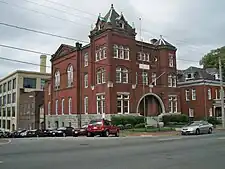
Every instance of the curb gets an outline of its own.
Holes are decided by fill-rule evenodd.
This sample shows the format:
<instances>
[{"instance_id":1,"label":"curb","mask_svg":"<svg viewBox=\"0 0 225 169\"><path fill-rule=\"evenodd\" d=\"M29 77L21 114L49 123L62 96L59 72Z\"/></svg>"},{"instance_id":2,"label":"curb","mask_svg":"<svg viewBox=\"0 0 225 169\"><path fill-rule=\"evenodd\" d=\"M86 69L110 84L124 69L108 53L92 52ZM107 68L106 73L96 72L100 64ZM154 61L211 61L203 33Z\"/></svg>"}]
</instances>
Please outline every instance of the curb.
<instances>
[{"instance_id":1,"label":"curb","mask_svg":"<svg viewBox=\"0 0 225 169\"><path fill-rule=\"evenodd\" d=\"M0 139L0 145L3 145L11 143L11 139Z\"/></svg>"}]
</instances>

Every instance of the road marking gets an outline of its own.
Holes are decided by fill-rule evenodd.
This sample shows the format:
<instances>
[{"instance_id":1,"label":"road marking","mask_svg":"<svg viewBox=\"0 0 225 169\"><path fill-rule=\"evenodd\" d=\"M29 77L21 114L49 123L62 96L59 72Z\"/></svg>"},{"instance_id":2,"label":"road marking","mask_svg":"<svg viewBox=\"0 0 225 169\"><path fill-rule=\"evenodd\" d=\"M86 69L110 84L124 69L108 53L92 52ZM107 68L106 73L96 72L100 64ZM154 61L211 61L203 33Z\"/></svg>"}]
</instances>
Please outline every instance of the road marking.
<instances>
[{"instance_id":1,"label":"road marking","mask_svg":"<svg viewBox=\"0 0 225 169\"><path fill-rule=\"evenodd\" d=\"M223 140L225 139L225 137L220 137L216 139Z\"/></svg>"},{"instance_id":2,"label":"road marking","mask_svg":"<svg viewBox=\"0 0 225 169\"><path fill-rule=\"evenodd\" d=\"M158 141L169 141L182 139L182 137L177 137L179 138L166 138L158 139Z\"/></svg>"},{"instance_id":3,"label":"road marking","mask_svg":"<svg viewBox=\"0 0 225 169\"><path fill-rule=\"evenodd\" d=\"M0 161L0 164L4 163L2 162L4 161Z\"/></svg>"},{"instance_id":4,"label":"road marking","mask_svg":"<svg viewBox=\"0 0 225 169\"><path fill-rule=\"evenodd\" d=\"M1 143L0 141L0 145L2 145L11 143L12 140L10 139L8 139L7 142L6 142Z\"/></svg>"}]
</instances>

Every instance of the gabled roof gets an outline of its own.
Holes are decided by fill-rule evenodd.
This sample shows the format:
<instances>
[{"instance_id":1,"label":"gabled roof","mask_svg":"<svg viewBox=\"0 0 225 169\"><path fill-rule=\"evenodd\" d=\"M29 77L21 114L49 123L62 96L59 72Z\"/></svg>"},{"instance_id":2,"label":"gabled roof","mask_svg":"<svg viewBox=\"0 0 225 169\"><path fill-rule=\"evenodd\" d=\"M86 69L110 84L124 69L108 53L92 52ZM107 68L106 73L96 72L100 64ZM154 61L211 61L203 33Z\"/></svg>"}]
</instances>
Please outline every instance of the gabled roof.
<instances>
[{"instance_id":1,"label":"gabled roof","mask_svg":"<svg viewBox=\"0 0 225 169\"><path fill-rule=\"evenodd\" d=\"M51 61L58 58L62 56L66 56L65 55L70 53L76 50L76 47L70 45L62 44L61 44L59 48L57 50L52 56Z\"/></svg>"},{"instance_id":2,"label":"gabled roof","mask_svg":"<svg viewBox=\"0 0 225 169\"><path fill-rule=\"evenodd\" d=\"M113 23L117 20L116 19L120 17L120 16L115 10L113 6L113 4L111 4L111 7L107 14L105 15L104 20L108 23Z\"/></svg>"},{"instance_id":3,"label":"gabled roof","mask_svg":"<svg viewBox=\"0 0 225 169\"><path fill-rule=\"evenodd\" d=\"M154 44L155 46L166 47L170 47L176 49L176 47L165 40L162 36L161 34L160 37Z\"/></svg>"}]
</instances>

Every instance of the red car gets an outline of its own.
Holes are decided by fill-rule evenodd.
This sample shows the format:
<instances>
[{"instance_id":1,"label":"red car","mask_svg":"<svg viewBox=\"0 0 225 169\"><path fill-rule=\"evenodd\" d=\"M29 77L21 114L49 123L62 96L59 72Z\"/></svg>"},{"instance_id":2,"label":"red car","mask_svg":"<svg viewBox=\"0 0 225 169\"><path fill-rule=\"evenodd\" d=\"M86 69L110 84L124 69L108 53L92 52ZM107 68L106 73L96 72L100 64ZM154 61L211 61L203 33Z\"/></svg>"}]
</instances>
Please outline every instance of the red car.
<instances>
[{"instance_id":1,"label":"red car","mask_svg":"<svg viewBox=\"0 0 225 169\"><path fill-rule=\"evenodd\" d=\"M111 124L111 121L103 119L97 119L95 120L91 120L89 124L88 123L87 131L87 135L88 137L92 137L98 135L108 137L110 135L115 135L117 138L119 135L119 129L118 127Z\"/></svg>"}]
</instances>

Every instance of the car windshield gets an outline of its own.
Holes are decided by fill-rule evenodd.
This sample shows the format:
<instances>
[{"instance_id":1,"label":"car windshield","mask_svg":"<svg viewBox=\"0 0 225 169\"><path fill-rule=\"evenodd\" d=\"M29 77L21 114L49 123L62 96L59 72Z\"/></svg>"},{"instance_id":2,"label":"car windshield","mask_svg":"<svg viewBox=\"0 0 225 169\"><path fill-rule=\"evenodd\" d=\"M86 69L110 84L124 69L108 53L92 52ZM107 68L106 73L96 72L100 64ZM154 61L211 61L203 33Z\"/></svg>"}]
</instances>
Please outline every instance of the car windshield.
<instances>
[{"instance_id":1,"label":"car windshield","mask_svg":"<svg viewBox=\"0 0 225 169\"><path fill-rule=\"evenodd\" d=\"M56 129L58 130L66 130L66 128L62 127L60 128Z\"/></svg>"},{"instance_id":2,"label":"car windshield","mask_svg":"<svg viewBox=\"0 0 225 169\"><path fill-rule=\"evenodd\" d=\"M188 125L189 126L195 126L201 124L201 122L194 122Z\"/></svg>"},{"instance_id":3,"label":"car windshield","mask_svg":"<svg viewBox=\"0 0 225 169\"><path fill-rule=\"evenodd\" d=\"M102 125L102 121L100 120L91 120L89 124L94 125Z\"/></svg>"}]
</instances>

